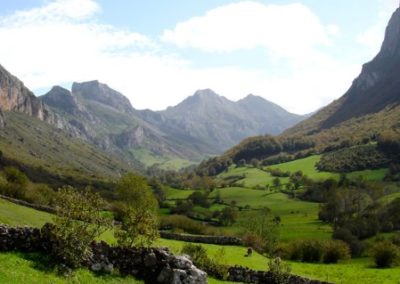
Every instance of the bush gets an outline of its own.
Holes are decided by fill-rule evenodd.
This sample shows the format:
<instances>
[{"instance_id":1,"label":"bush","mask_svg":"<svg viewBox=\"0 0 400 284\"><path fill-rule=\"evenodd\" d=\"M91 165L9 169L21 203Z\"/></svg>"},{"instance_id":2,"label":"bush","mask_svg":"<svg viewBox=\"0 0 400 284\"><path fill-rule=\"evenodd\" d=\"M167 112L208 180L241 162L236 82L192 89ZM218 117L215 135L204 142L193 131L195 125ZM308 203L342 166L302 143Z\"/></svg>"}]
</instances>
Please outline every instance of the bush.
<instances>
[{"instance_id":1,"label":"bush","mask_svg":"<svg viewBox=\"0 0 400 284\"><path fill-rule=\"evenodd\" d=\"M324 248L320 241L309 240L311 241L303 241L301 249L302 253L302 258L300 259L304 262L308 262L315 263L320 262L324 253Z\"/></svg>"},{"instance_id":2,"label":"bush","mask_svg":"<svg viewBox=\"0 0 400 284\"><path fill-rule=\"evenodd\" d=\"M116 227L114 234L119 245L124 247L141 246L150 246L158 237L158 219L157 212L158 206L157 201L146 181L143 177L132 174L127 174L121 178L117 184L117 195L121 203L121 208L120 212L122 221L122 224Z\"/></svg>"},{"instance_id":3,"label":"bush","mask_svg":"<svg viewBox=\"0 0 400 284\"><path fill-rule=\"evenodd\" d=\"M283 257L287 259L300 261L305 262L321 262L321 260L325 263L336 263L340 260L346 260L350 258L350 252L349 248L347 244L341 241L331 240L324 241L310 240L304 240L300 241L296 241L280 247L280 253Z\"/></svg>"},{"instance_id":4,"label":"bush","mask_svg":"<svg viewBox=\"0 0 400 284\"><path fill-rule=\"evenodd\" d=\"M371 255L374 259L374 261L377 267L382 268L390 267L394 265L399 261L400 255L400 251L398 247L392 243L387 241L380 241L373 246L371 250Z\"/></svg>"},{"instance_id":5,"label":"bush","mask_svg":"<svg viewBox=\"0 0 400 284\"><path fill-rule=\"evenodd\" d=\"M291 270L290 266L284 263L281 259L282 258L276 257L278 258L271 259L268 264L269 271L272 273L273 277L275 283L279 284L283 284L290 283L290 274Z\"/></svg>"},{"instance_id":6,"label":"bush","mask_svg":"<svg viewBox=\"0 0 400 284\"><path fill-rule=\"evenodd\" d=\"M339 228L334 231L333 236L334 239L341 240L348 244L351 254L352 257L357 257L361 256L364 253L365 249L365 244L361 241L355 236L347 229L343 228Z\"/></svg>"},{"instance_id":7,"label":"bush","mask_svg":"<svg viewBox=\"0 0 400 284\"><path fill-rule=\"evenodd\" d=\"M336 240L336 241L332 240L325 242L323 261L325 263L336 263L340 260L346 260L350 259L350 251L349 247L345 242Z\"/></svg>"},{"instance_id":8,"label":"bush","mask_svg":"<svg viewBox=\"0 0 400 284\"><path fill-rule=\"evenodd\" d=\"M248 247L250 247L259 252L262 252L264 247L264 244L262 238L256 234L250 233L246 233L242 238L243 244Z\"/></svg>"},{"instance_id":9,"label":"bush","mask_svg":"<svg viewBox=\"0 0 400 284\"><path fill-rule=\"evenodd\" d=\"M5 167L4 170L4 176L7 182L1 186L1 193L3 194L14 198L23 199L25 195L27 188L29 180L26 175L14 167Z\"/></svg>"},{"instance_id":10,"label":"bush","mask_svg":"<svg viewBox=\"0 0 400 284\"><path fill-rule=\"evenodd\" d=\"M218 279L223 280L227 279L229 266L227 264L226 266L225 253L224 247L217 251L215 256L213 258L209 258L206 250L203 246L191 244L190 243L183 246L181 253L190 256L194 264L199 268L205 271L210 275Z\"/></svg>"},{"instance_id":11,"label":"bush","mask_svg":"<svg viewBox=\"0 0 400 284\"><path fill-rule=\"evenodd\" d=\"M205 234L206 230L206 226L187 217L182 215L171 215L169 216L162 216L161 221L161 227L172 227L173 230L179 229L182 230L187 233L194 234Z\"/></svg>"},{"instance_id":12,"label":"bush","mask_svg":"<svg viewBox=\"0 0 400 284\"><path fill-rule=\"evenodd\" d=\"M51 255L53 259L71 268L76 268L80 266L83 261L87 260L90 255L90 250L89 245L94 239L98 237L109 228L111 227L111 219L105 218L102 213L104 207L104 203L99 194L88 191L81 193L70 187L65 187L60 190L57 196L56 207L57 213L53 220L55 225L49 224L45 225L42 229L43 233L51 242Z\"/></svg>"}]
</instances>

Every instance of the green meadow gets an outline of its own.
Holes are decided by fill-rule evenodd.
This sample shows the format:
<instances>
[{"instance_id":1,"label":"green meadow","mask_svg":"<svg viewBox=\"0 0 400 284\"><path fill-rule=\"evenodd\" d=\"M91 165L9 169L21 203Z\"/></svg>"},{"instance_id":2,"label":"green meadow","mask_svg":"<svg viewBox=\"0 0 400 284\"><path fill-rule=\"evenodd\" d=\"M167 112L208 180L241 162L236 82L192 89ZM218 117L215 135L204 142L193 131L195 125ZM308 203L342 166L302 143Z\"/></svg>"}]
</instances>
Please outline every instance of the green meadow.
<instances>
[{"instance_id":1,"label":"green meadow","mask_svg":"<svg viewBox=\"0 0 400 284\"><path fill-rule=\"evenodd\" d=\"M0 253L0 283L143 283L135 279L128 277L120 277L116 275L96 275L84 269L79 270L70 278L65 278L58 276L54 271L48 270L40 265L43 257L33 254L7 253ZM314 279L327 280L335 283L362 284L385 283L399 283L400 279L400 269L379 269L373 268L371 259L365 258L351 260L348 262L330 265L301 263L297 262L289 262L293 273ZM14 226L19 225L25 225L38 227L50 220L52 215L22 206L14 204L0 199L0 222ZM231 265L242 265L253 269L262 270L266 270L268 261L267 258L255 252L251 257L246 257L246 248L238 246L224 246L227 263ZM159 239L156 243L157 246L166 247L177 254L186 242L171 240ZM221 246L203 244L210 256L212 256L219 252ZM108 231L102 238L108 241L113 242L112 232ZM229 283L220 281L214 279L210 279L209 283ZM281 209L283 212L289 209ZM5 211L9 213L4 215Z\"/></svg>"}]
</instances>

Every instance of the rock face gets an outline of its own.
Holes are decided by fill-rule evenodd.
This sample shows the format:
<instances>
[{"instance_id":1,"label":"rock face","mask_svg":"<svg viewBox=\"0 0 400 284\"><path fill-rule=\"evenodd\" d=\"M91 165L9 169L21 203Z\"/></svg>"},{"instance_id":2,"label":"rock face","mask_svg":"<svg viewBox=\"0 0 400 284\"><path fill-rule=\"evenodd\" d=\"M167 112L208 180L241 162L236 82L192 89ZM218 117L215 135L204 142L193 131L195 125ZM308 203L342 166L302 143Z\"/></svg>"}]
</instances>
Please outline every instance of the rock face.
<instances>
[{"instance_id":1,"label":"rock face","mask_svg":"<svg viewBox=\"0 0 400 284\"><path fill-rule=\"evenodd\" d=\"M390 105L396 105L400 103L400 78L398 75L400 72L400 9L397 9L390 20L385 34L385 38L380 51L374 59L370 62L365 64L359 77L355 79L349 91L340 99L341 103L340 107L323 123L322 128L328 128L351 118L381 111L386 107Z\"/></svg>"},{"instance_id":2,"label":"rock face","mask_svg":"<svg viewBox=\"0 0 400 284\"><path fill-rule=\"evenodd\" d=\"M80 97L86 100L99 103L110 107L122 113L129 114L133 114L134 110L129 100L124 96L120 93L112 89L108 86L99 82L98 80L80 83L73 83L72 88L72 94L76 97Z\"/></svg>"},{"instance_id":3,"label":"rock face","mask_svg":"<svg viewBox=\"0 0 400 284\"><path fill-rule=\"evenodd\" d=\"M40 100L37 99L32 92L27 89L21 81L12 75L5 69L0 65L0 109L3 111L15 111L23 113L37 118L44 121L51 120L51 115Z\"/></svg>"},{"instance_id":4,"label":"rock face","mask_svg":"<svg viewBox=\"0 0 400 284\"><path fill-rule=\"evenodd\" d=\"M3 128L5 126L5 122L3 113L0 108L0 128Z\"/></svg>"}]
</instances>

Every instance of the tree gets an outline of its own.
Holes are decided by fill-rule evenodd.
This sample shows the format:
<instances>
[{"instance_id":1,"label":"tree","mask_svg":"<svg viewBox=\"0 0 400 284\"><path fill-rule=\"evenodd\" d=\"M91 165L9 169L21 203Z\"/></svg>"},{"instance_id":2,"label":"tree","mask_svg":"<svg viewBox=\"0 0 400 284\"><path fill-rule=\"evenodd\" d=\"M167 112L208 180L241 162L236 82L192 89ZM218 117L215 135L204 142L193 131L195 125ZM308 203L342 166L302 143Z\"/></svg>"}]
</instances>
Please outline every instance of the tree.
<instances>
[{"instance_id":1,"label":"tree","mask_svg":"<svg viewBox=\"0 0 400 284\"><path fill-rule=\"evenodd\" d=\"M273 221L271 214L270 208L265 207L260 210L256 212L247 218L244 224L245 229L246 228L247 232L252 234L258 238L262 241L263 251L264 252L270 255L273 255L279 240L279 224Z\"/></svg>"},{"instance_id":2,"label":"tree","mask_svg":"<svg viewBox=\"0 0 400 284\"><path fill-rule=\"evenodd\" d=\"M121 214L122 224L117 227L115 231L115 236L119 245L126 247L131 247L135 245L140 246L148 246L152 244L154 240L158 238L157 202L150 188L147 183L146 179L140 176L132 174L127 174L121 178L117 184L117 195L121 202Z\"/></svg>"},{"instance_id":3,"label":"tree","mask_svg":"<svg viewBox=\"0 0 400 284\"><path fill-rule=\"evenodd\" d=\"M238 214L237 209L233 207L226 207L220 212L219 219L223 226L230 226L234 224L237 218Z\"/></svg>"},{"instance_id":4,"label":"tree","mask_svg":"<svg viewBox=\"0 0 400 284\"><path fill-rule=\"evenodd\" d=\"M111 227L112 220L103 216L102 211L104 207L104 202L98 193L93 193L87 189L83 192L79 192L75 189L71 187L64 187L59 190L56 199L56 216L53 218L54 224L46 224L42 229L43 234L47 236L51 242L51 256L58 261L59 261L71 268L76 268L80 266L82 262L86 260L90 254L89 244L97 237Z\"/></svg>"},{"instance_id":5,"label":"tree","mask_svg":"<svg viewBox=\"0 0 400 284\"><path fill-rule=\"evenodd\" d=\"M281 185L281 180L277 177L273 179L273 186L278 190L280 189Z\"/></svg>"}]
</instances>

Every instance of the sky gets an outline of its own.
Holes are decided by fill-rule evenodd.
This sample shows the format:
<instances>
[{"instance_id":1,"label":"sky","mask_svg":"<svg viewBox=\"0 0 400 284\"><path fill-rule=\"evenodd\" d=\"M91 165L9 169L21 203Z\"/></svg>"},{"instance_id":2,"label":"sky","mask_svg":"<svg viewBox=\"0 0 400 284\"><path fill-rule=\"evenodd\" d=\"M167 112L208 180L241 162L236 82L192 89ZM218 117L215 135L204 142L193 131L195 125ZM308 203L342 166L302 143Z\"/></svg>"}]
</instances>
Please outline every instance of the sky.
<instances>
[{"instance_id":1,"label":"sky","mask_svg":"<svg viewBox=\"0 0 400 284\"><path fill-rule=\"evenodd\" d=\"M372 59L380 49L386 26L391 15L399 5L399 0L254 0L250 1L216 0L15 0L0 2L0 64L20 79L37 95L43 95L56 84L70 89L72 82L99 80L128 97L134 108L160 110L175 105L199 89L211 88L219 94L235 101L249 94L259 95L294 113L303 114L317 110L343 95L360 72L362 64Z\"/></svg>"}]
</instances>

